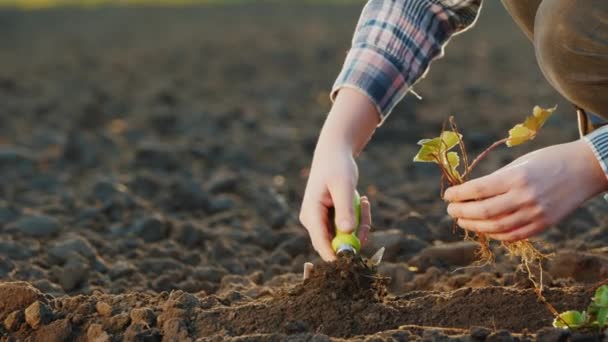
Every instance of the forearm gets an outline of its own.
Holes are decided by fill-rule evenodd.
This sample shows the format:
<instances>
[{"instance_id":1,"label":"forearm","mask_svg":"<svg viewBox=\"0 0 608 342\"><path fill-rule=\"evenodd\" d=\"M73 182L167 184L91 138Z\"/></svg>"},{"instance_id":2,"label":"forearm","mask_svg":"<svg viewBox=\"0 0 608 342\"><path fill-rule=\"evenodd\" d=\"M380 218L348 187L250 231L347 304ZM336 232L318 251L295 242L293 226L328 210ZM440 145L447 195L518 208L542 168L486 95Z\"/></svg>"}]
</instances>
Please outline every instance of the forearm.
<instances>
[{"instance_id":1,"label":"forearm","mask_svg":"<svg viewBox=\"0 0 608 342\"><path fill-rule=\"evenodd\" d=\"M324 145L323 149L330 148L334 148L345 149L354 156L358 155L372 136L379 121L379 115L374 105L368 97L358 90L349 88L343 88L336 97L334 103L322 129L319 139L319 145Z\"/></svg>"},{"instance_id":2,"label":"forearm","mask_svg":"<svg viewBox=\"0 0 608 342\"><path fill-rule=\"evenodd\" d=\"M343 67L334 85L331 96L334 100L342 89L348 87L358 89L370 99L380 116L379 122L385 119L396 105L417 81L423 77L432 61L442 55L444 46L452 36L464 30L472 25L480 8L481 0L370 0L364 8L353 38L352 47L347 56Z\"/></svg>"}]
</instances>

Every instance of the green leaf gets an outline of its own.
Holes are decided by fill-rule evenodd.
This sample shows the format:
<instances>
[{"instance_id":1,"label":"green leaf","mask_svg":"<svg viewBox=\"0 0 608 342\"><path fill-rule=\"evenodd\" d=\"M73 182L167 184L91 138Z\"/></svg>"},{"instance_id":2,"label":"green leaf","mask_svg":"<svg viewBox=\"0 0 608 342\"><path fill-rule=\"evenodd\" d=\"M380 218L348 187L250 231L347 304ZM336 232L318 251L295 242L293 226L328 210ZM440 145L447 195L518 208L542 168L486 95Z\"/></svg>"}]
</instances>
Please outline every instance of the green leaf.
<instances>
[{"instance_id":1,"label":"green leaf","mask_svg":"<svg viewBox=\"0 0 608 342\"><path fill-rule=\"evenodd\" d=\"M443 131L440 136L432 139L424 139L419 141L418 144L421 148L414 158L414 162L434 162L441 161L445 158L441 157L441 156L454 147L459 144L462 135L456 133L452 131Z\"/></svg>"},{"instance_id":2,"label":"green leaf","mask_svg":"<svg viewBox=\"0 0 608 342\"><path fill-rule=\"evenodd\" d=\"M417 144L421 146L425 146L437 148L437 149L440 147L441 143L440 137L436 137L438 138L428 139L423 139L419 141L418 142Z\"/></svg>"},{"instance_id":3,"label":"green leaf","mask_svg":"<svg viewBox=\"0 0 608 342\"><path fill-rule=\"evenodd\" d=\"M583 326L586 324L587 318L585 312L581 312L574 310L570 310L559 314L553 321L553 326L559 328L578 328Z\"/></svg>"},{"instance_id":4,"label":"green leaf","mask_svg":"<svg viewBox=\"0 0 608 342\"><path fill-rule=\"evenodd\" d=\"M423 145L416 156L414 157L413 161L416 162L436 162L437 160L438 148L437 148L430 146Z\"/></svg>"},{"instance_id":5,"label":"green leaf","mask_svg":"<svg viewBox=\"0 0 608 342\"><path fill-rule=\"evenodd\" d=\"M603 308L598 311L596 320L601 329L602 328L605 326L608 319L608 308Z\"/></svg>"},{"instance_id":6,"label":"green leaf","mask_svg":"<svg viewBox=\"0 0 608 342\"><path fill-rule=\"evenodd\" d=\"M446 160L444 160L445 165L450 168L452 169L456 169L460 164L460 158L457 152L449 152L448 151Z\"/></svg>"},{"instance_id":7,"label":"green leaf","mask_svg":"<svg viewBox=\"0 0 608 342\"><path fill-rule=\"evenodd\" d=\"M608 285L602 285L597 289L593 298L593 304L601 308L608 308Z\"/></svg>"},{"instance_id":8,"label":"green leaf","mask_svg":"<svg viewBox=\"0 0 608 342\"><path fill-rule=\"evenodd\" d=\"M525 119L523 123L515 125L509 132L509 136L506 145L510 147L519 145L535 138L538 132L542 127L550 116L556 109L556 107L545 109L535 105L532 115Z\"/></svg>"},{"instance_id":9,"label":"green leaf","mask_svg":"<svg viewBox=\"0 0 608 342\"><path fill-rule=\"evenodd\" d=\"M458 145L463 136L453 131L443 131L440 136L432 139L424 139L419 141L417 145L422 145L419 151L413 159L416 162L433 162L439 164L443 171L446 172L453 182L461 179L460 173L458 172L457 168L460 164L460 158L457 152L447 152L451 149Z\"/></svg>"},{"instance_id":10,"label":"green leaf","mask_svg":"<svg viewBox=\"0 0 608 342\"><path fill-rule=\"evenodd\" d=\"M452 131L443 131L440 137L441 138L442 146L441 146L443 151L448 151L459 144L460 139L462 139L462 135Z\"/></svg>"},{"instance_id":11,"label":"green leaf","mask_svg":"<svg viewBox=\"0 0 608 342\"><path fill-rule=\"evenodd\" d=\"M588 307L587 309L587 313L591 316L596 316L598 312L601 308L602 307L597 306L595 303L591 302Z\"/></svg>"},{"instance_id":12,"label":"green leaf","mask_svg":"<svg viewBox=\"0 0 608 342\"><path fill-rule=\"evenodd\" d=\"M457 152L449 152L441 158L442 162L443 163L446 170L456 179L460 179L462 177L461 176L457 168L459 166L460 162L460 158Z\"/></svg>"}]
</instances>

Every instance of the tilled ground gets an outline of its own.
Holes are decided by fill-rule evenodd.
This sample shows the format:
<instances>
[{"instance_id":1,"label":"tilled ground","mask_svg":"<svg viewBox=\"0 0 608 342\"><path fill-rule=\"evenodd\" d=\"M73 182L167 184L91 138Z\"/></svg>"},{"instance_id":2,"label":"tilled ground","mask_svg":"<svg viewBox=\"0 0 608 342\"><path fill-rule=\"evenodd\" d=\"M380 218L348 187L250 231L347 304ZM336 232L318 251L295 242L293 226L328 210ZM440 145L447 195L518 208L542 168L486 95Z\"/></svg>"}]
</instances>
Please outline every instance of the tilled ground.
<instances>
[{"instance_id":1,"label":"tilled ground","mask_svg":"<svg viewBox=\"0 0 608 342\"><path fill-rule=\"evenodd\" d=\"M0 243L0 331L3 339L62 340L245 340L323 340L344 338L389 340L461 338L470 340L557 339L560 331L538 329L550 326L552 315L535 296L524 272L497 247L497 265L466 268L475 261L475 246L454 231L439 196L438 173L432 166L412 164L418 139L437 135L447 114L455 114L473 155L501 137L536 104L561 106L537 140L522 148L498 150L479 169L485 173L532 149L576 138L574 110L551 90L536 67L532 48L499 5L489 1L476 28L452 40L444 59L435 63L428 78L416 88L424 100L408 97L379 131L359 162L361 180L359 190L372 198L375 230L363 254L369 255L382 245L388 249L377 273L336 265L321 265L296 218L315 141L329 104L326 94L343 60L361 6L326 6L268 5L170 9L66 9L31 12L0 11ZM608 278L607 203L597 198L539 238L544 251L555 254L545 265L546 297L558 309L584 309L596 283ZM303 284L300 272L305 261L317 262L317 272Z\"/></svg>"}]
</instances>

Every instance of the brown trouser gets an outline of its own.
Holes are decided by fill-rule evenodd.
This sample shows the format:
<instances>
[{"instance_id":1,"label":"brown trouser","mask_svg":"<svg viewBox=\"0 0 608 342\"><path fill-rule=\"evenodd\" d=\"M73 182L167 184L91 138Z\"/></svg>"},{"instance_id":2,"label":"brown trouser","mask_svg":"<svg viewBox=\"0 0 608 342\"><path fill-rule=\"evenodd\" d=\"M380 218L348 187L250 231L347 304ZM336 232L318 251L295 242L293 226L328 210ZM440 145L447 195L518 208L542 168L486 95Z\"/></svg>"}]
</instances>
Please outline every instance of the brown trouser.
<instances>
[{"instance_id":1,"label":"brown trouser","mask_svg":"<svg viewBox=\"0 0 608 342\"><path fill-rule=\"evenodd\" d=\"M556 90L578 108L580 134L587 134L601 124L593 116L586 113L592 112L608 121L608 0L501 0L516 22L533 42L538 63L545 77Z\"/></svg>"}]
</instances>

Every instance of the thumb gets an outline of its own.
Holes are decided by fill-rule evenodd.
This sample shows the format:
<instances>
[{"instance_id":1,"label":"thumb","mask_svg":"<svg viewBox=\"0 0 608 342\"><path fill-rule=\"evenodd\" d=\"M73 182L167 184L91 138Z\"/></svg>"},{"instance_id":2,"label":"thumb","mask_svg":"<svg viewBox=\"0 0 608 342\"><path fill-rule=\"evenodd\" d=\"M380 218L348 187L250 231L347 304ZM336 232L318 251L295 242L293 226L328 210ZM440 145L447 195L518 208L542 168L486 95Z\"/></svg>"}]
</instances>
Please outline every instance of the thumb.
<instances>
[{"instance_id":1,"label":"thumb","mask_svg":"<svg viewBox=\"0 0 608 342\"><path fill-rule=\"evenodd\" d=\"M345 233L350 233L355 230L354 192L355 194L354 184L346 181L342 181L338 182L335 182L328 187L331 195L335 210L335 224L338 230Z\"/></svg>"}]
</instances>

